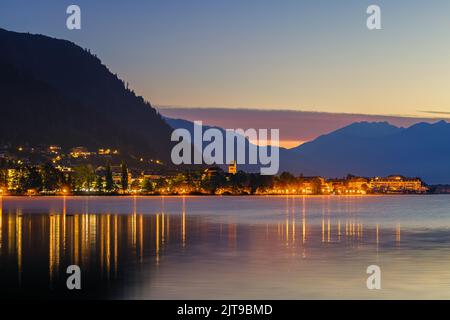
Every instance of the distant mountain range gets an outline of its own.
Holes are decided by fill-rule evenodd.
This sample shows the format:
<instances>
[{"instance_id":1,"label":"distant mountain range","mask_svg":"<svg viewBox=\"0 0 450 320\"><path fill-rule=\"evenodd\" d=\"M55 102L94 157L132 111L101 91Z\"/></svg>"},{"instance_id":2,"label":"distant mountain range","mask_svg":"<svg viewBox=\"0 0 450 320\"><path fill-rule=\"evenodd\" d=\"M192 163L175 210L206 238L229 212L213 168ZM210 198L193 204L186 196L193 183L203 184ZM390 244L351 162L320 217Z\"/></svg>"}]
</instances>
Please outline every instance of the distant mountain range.
<instances>
[{"instance_id":1,"label":"distant mountain range","mask_svg":"<svg viewBox=\"0 0 450 320\"><path fill-rule=\"evenodd\" d=\"M194 123L190 121L182 119L176 119L167 117L163 117L166 122L174 129L185 129L190 132L191 136L194 137ZM261 166L258 164L247 164L243 165L239 165L239 169L244 171L251 172L259 172ZM247 138L243 137L244 138L245 148L246 151L245 155L246 163L249 163L249 153L248 155L249 146L254 146L263 149L266 153L266 147L258 147L254 144L250 142ZM203 124L202 127L203 132L209 129L217 129L221 132L223 137L226 137L226 130L223 128L215 126L209 126ZM223 142L223 150L224 159L226 152L227 146L226 139ZM202 148L205 148L210 142L203 141ZM237 145L235 142L234 153L236 155L238 154ZM236 133L235 134L235 138L242 138L242 136ZM223 165L218 165L226 170L227 164ZM194 152L199 153L199 150L194 148ZM237 129L236 127L232 129ZM283 148L279 148L280 150Z\"/></svg>"},{"instance_id":2,"label":"distant mountain range","mask_svg":"<svg viewBox=\"0 0 450 320\"><path fill-rule=\"evenodd\" d=\"M351 174L362 176L382 176L397 174L413 177L420 177L428 184L441 184L450 183L450 124L444 121L433 123L419 123L407 128L396 127L386 122L358 122L317 138L298 147L291 149L280 148L280 172L286 171L307 176L313 176L318 175L330 178L341 177ZM189 128L189 121L168 119L170 126ZM253 166L250 171L257 171L257 167ZM247 170L247 166L241 166L242 169Z\"/></svg>"},{"instance_id":3,"label":"distant mountain range","mask_svg":"<svg viewBox=\"0 0 450 320\"><path fill-rule=\"evenodd\" d=\"M43 145L56 144L66 148L85 146L90 149L105 148L119 149L123 154L132 157L155 157L170 162L171 141L170 136L173 128L186 128L192 132L192 123L186 120L168 119L164 120L150 104L138 96L91 53L68 41L55 39L44 36L12 32L0 29L0 144L25 145ZM348 174L364 176L381 176L396 174L421 178L429 184L450 183L450 124L444 121L434 123L419 123L407 128L400 128L385 122L358 122L327 134L293 149L280 149L280 170L308 176L319 175L326 177L342 177ZM248 171L259 171L259 166L239 166Z\"/></svg>"},{"instance_id":4,"label":"distant mountain range","mask_svg":"<svg viewBox=\"0 0 450 320\"><path fill-rule=\"evenodd\" d=\"M170 135L172 130L151 105L132 91L95 56L73 43L44 36L12 32L0 28L0 144L28 145L56 144L66 148L85 146L90 149L105 148L119 149L122 154L137 157L154 157L169 162L171 146Z\"/></svg>"},{"instance_id":5,"label":"distant mountain range","mask_svg":"<svg viewBox=\"0 0 450 320\"><path fill-rule=\"evenodd\" d=\"M393 126L386 122L379 122L371 123L365 122L355 123L292 149L282 159L283 169L301 172L310 175L320 174L330 177L340 177L350 173L363 176L383 176L391 174L399 174L412 177L420 177L429 184L450 183L450 124L444 121L434 123L419 123L406 128L400 128Z\"/></svg>"}]
</instances>

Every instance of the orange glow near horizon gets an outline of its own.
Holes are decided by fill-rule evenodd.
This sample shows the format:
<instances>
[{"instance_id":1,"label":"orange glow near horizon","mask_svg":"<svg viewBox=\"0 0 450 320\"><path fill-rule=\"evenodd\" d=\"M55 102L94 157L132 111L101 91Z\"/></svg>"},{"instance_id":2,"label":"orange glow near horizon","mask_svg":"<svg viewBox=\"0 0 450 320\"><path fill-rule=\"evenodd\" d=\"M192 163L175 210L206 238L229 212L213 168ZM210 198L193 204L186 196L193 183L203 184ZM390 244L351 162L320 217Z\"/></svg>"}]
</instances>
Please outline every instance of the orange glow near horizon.
<instances>
[{"instance_id":1,"label":"orange glow near horizon","mask_svg":"<svg viewBox=\"0 0 450 320\"><path fill-rule=\"evenodd\" d=\"M299 146L308 141L296 140L280 140L279 142L279 146L287 149L294 148ZM264 141L261 140L257 141L251 141L251 142L260 146L265 146L267 145L267 141Z\"/></svg>"},{"instance_id":2,"label":"orange glow near horizon","mask_svg":"<svg viewBox=\"0 0 450 320\"><path fill-rule=\"evenodd\" d=\"M280 147L286 148L288 149L297 147L303 144L308 141L294 140L281 140L280 143Z\"/></svg>"}]
</instances>

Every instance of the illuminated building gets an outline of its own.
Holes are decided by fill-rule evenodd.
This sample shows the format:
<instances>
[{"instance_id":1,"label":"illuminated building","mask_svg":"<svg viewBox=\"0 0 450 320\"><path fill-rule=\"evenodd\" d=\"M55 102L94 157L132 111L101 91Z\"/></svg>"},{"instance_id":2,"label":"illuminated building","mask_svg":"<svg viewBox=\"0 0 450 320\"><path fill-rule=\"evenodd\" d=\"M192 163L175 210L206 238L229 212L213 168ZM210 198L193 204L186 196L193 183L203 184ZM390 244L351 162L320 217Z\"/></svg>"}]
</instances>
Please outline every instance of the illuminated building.
<instances>
[{"instance_id":1,"label":"illuminated building","mask_svg":"<svg viewBox=\"0 0 450 320\"><path fill-rule=\"evenodd\" d=\"M345 194L347 190L347 188L344 180L330 180L330 183L332 183L333 192L338 195Z\"/></svg>"},{"instance_id":2,"label":"illuminated building","mask_svg":"<svg viewBox=\"0 0 450 320\"><path fill-rule=\"evenodd\" d=\"M333 185L331 182L327 182L324 178L320 177L318 179L320 182L320 193L325 194L329 194L333 192Z\"/></svg>"},{"instance_id":3,"label":"illuminated building","mask_svg":"<svg viewBox=\"0 0 450 320\"><path fill-rule=\"evenodd\" d=\"M358 190L367 189L368 187L368 180L365 178L355 177L347 180L347 185L348 189L353 189Z\"/></svg>"},{"instance_id":4,"label":"illuminated building","mask_svg":"<svg viewBox=\"0 0 450 320\"><path fill-rule=\"evenodd\" d=\"M235 160L233 160L228 166L228 173L231 174L236 174L237 172L237 164Z\"/></svg>"},{"instance_id":5,"label":"illuminated building","mask_svg":"<svg viewBox=\"0 0 450 320\"><path fill-rule=\"evenodd\" d=\"M108 155L112 152L111 151L110 149L105 149L101 148L103 149L98 149L98 155Z\"/></svg>"},{"instance_id":6,"label":"illuminated building","mask_svg":"<svg viewBox=\"0 0 450 320\"><path fill-rule=\"evenodd\" d=\"M100 155L118 155L119 153L120 152L116 149L112 150L109 148L99 148L97 154Z\"/></svg>"},{"instance_id":7,"label":"illuminated building","mask_svg":"<svg viewBox=\"0 0 450 320\"><path fill-rule=\"evenodd\" d=\"M313 194L314 192L314 186L312 182L304 182L299 185L298 192L300 194Z\"/></svg>"},{"instance_id":8,"label":"illuminated building","mask_svg":"<svg viewBox=\"0 0 450 320\"><path fill-rule=\"evenodd\" d=\"M378 192L412 192L419 193L424 192L428 189L422 185L422 181L418 178L406 178L402 176L397 175L397 176L380 177L372 178L370 181L370 187L373 191Z\"/></svg>"},{"instance_id":9,"label":"illuminated building","mask_svg":"<svg viewBox=\"0 0 450 320\"><path fill-rule=\"evenodd\" d=\"M121 185L122 181L122 167L120 166L111 166L112 176L114 183L118 185ZM128 172L128 185L130 186L132 182L132 173L130 172Z\"/></svg>"},{"instance_id":10,"label":"illuminated building","mask_svg":"<svg viewBox=\"0 0 450 320\"><path fill-rule=\"evenodd\" d=\"M8 190L17 190L19 186L19 183L20 173L18 170L14 169L8 169L7 176L8 186Z\"/></svg>"},{"instance_id":11,"label":"illuminated building","mask_svg":"<svg viewBox=\"0 0 450 320\"><path fill-rule=\"evenodd\" d=\"M86 158L91 155L91 151L90 153L85 147L78 147L71 149L70 154L71 157L76 158Z\"/></svg>"},{"instance_id":12,"label":"illuminated building","mask_svg":"<svg viewBox=\"0 0 450 320\"><path fill-rule=\"evenodd\" d=\"M61 147L55 145L51 145L50 147L49 145L49 152L54 154L58 154L60 152L61 148Z\"/></svg>"},{"instance_id":13,"label":"illuminated building","mask_svg":"<svg viewBox=\"0 0 450 320\"><path fill-rule=\"evenodd\" d=\"M223 171L220 167L216 166L212 166L214 167L210 167L204 170L202 178L206 178L204 177L210 178L217 175L221 174Z\"/></svg>"}]
</instances>

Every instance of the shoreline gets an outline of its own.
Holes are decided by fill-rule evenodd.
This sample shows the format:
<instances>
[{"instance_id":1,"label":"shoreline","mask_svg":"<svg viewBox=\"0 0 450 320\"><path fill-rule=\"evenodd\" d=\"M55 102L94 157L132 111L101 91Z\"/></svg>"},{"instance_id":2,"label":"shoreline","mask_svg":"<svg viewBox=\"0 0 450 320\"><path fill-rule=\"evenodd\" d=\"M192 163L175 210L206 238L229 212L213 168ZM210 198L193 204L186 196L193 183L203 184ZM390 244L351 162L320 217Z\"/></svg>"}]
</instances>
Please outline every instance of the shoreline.
<instances>
[{"instance_id":1,"label":"shoreline","mask_svg":"<svg viewBox=\"0 0 450 320\"><path fill-rule=\"evenodd\" d=\"M379 193L377 194L343 194L339 195L331 194L316 194L312 195L292 194L283 195L277 194L269 194L265 195L261 194L235 195L219 195L197 194L188 194L182 195L172 194L166 195L158 194L160 195L152 194L146 195L138 194L140 195L126 194L128 195L114 194L109 195L101 194L87 194L65 195L0 195L0 199L11 198L35 198L33 199L42 198L80 198L87 197L110 198L112 197L117 198L147 198L168 197L172 198L189 197L228 197L284 197L322 197L345 198L356 197L361 198L365 197L396 196L427 196L446 195L450 195L450 193Z\"/></svg>"}]
</instances>

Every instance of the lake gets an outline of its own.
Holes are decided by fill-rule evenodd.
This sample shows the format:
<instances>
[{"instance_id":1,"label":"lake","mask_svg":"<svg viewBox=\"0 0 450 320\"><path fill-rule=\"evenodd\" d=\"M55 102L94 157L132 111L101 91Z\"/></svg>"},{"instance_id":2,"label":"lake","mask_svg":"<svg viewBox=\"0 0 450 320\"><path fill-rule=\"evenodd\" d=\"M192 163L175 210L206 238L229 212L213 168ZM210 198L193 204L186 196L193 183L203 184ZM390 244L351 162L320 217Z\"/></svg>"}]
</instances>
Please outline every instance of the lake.
<instances>
[{"instance_id":1,"label":"lake","mask_svg":"<svg viewBox=\"0 0 450 320\"><path fill-rule=\"evenodd\" d=\"M5 297L145 299L450 299L450 195L384 195L380 196L313 196L129 197L0 197L0 296ZM82 289L69 291L66 286L68 265L80 265L82 278ZM381 290L369 290L366 285L368 265L378 265L381 269Z\"/></svg>"}]
</instances>

